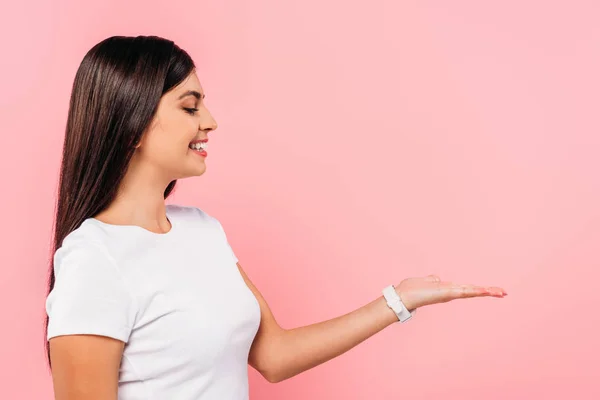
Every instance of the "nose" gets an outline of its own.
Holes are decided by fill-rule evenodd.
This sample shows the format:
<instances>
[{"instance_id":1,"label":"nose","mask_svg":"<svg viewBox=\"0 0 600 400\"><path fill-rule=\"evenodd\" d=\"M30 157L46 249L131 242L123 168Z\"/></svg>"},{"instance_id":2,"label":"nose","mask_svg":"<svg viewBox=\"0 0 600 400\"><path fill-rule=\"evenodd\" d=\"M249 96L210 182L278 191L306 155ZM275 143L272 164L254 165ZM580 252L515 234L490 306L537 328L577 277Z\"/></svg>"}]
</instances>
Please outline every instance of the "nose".
<instances>
[{"instance_id":1,"label":"nose","mask_svg":"<svg viewBox=\"0 0 600 400\"><path fill-rule=\"evenodd\" d=\"M201 114L200 125L200 130L208 132L216 130L218 126L216 122L209 111L206 108L205 113Z\"/></svg>"},{"instance_id":2,"label":"nose","mask_svg":"<svg viewBox=\"0 0 600 400\"><path fill-rule=\"evenodd\" d=\"M200 126L200 130L208 132L216 130L218 126L216 122L214 119L204 124L201 123Z\"/></svg>"}]
</instances>

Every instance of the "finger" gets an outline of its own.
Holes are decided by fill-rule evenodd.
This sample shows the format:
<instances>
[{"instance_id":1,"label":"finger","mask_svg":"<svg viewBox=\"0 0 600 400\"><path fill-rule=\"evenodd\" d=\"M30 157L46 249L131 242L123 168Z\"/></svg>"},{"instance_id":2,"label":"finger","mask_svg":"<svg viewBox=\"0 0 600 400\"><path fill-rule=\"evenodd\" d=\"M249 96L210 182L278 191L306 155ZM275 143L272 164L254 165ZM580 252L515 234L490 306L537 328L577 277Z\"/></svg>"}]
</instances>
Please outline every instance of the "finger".
<instances>
[{"instance_id":1,"label":"finger","mask_svg":"<svg viewBox=\"0 0 600 400\"><path fill-rule=\"evenodd\" d=\"M464 298L477 297L488 296L493 295L487 290L489 289L484 287L473 285L456 285L452 287L451 291L455 298Z\"/></svg>"},{"instance_id":2,"label":"finger","mask_svg":"<svg viewBox=\"0 0 600 400\"><path fill-rule=\"evenodd\" d=\"M439 277L440 276L434 275L429 275L425 277L425 280L429 282L439 282L441 281Z\"/></svg>"},{"instance_id":3,"label":"finger","mask_svg":"<svg viewBox=\"0 0 600 400\"><path fill-rule=\"evenodd\" d=\"M491 295L498 296L502 297L503 296L507 294L507 293L504 289L497 287L488 287L486 288Z\"/></svg>"},{"instance_id":4,"label":"finger","mask_svg":"<svg viewBox=\"0 0 600 400\"><path fill-rule=\"evenodd\" d=\"M473 285L461 285L462 290L465 295L462 297L476 297L489 296L498 297L502 298L506 294L504 290L500 288L494 287L484 287Z\"/></svg>"}]
</instances>

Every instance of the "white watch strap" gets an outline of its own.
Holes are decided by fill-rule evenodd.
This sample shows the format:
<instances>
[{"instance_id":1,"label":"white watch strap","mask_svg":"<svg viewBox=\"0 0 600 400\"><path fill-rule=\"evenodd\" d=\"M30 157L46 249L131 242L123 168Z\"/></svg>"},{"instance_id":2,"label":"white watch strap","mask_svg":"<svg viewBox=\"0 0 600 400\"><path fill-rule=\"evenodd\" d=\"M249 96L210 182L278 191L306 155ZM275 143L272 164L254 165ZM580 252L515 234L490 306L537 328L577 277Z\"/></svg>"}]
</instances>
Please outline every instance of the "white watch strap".
<instances>
[{"instance_id":1,"label":"white watch strap","mask_svg":"<svg viewBox=\"0 0 600 400\"><path fill-rule=\"evenodd\" d=\"M410 312L403 303L400 297L396 291L393 284L389 286L382 290L382 292L386 300L387 304L396 314L400 322L404 322L410 319L416 311L416 309Z\"/></svg>"}]
</instances>

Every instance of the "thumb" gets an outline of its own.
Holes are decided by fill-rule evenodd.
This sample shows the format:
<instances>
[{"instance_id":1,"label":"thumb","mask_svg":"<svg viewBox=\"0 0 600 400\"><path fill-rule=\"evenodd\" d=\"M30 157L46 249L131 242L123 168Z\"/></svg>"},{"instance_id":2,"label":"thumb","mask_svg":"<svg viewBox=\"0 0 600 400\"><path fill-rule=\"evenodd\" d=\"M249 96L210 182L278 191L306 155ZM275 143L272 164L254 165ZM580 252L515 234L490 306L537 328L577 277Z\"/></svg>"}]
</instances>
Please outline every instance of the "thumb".
<instances>
[{"instance_id":1,"label":"thumb","mask_svg":"<svg viewBox=\"0 0 600 400\"><path fill-rule=\"evenodd\" d=\"M425 277L424 279L429 282L440 282L440 280L439 276L435 275L432 274Z\"/></svg>"}]
</instances>

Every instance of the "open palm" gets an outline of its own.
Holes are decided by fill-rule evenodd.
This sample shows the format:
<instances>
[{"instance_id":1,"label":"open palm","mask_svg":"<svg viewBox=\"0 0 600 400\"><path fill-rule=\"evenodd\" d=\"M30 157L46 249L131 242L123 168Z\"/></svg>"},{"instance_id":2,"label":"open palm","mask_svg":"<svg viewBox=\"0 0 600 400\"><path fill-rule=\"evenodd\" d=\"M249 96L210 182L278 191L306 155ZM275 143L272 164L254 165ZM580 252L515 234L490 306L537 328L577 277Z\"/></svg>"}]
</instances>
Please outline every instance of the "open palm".
<instances>
[{"instance_id":1,"label":"open palm","mask_svg":"<svg viewBox=\"0 0 600 400\"><path fill-rule=\"evenodd\" d=\"M400 284L395 287L405 306L409 310L432 304L442 303L461 298L484 297L495 297L502 298L507 294L504 289L497 287L487 287L443 281L436 275L430 275L425 277L417 277L404 279Z\"/></svg>"}]
</instances>

